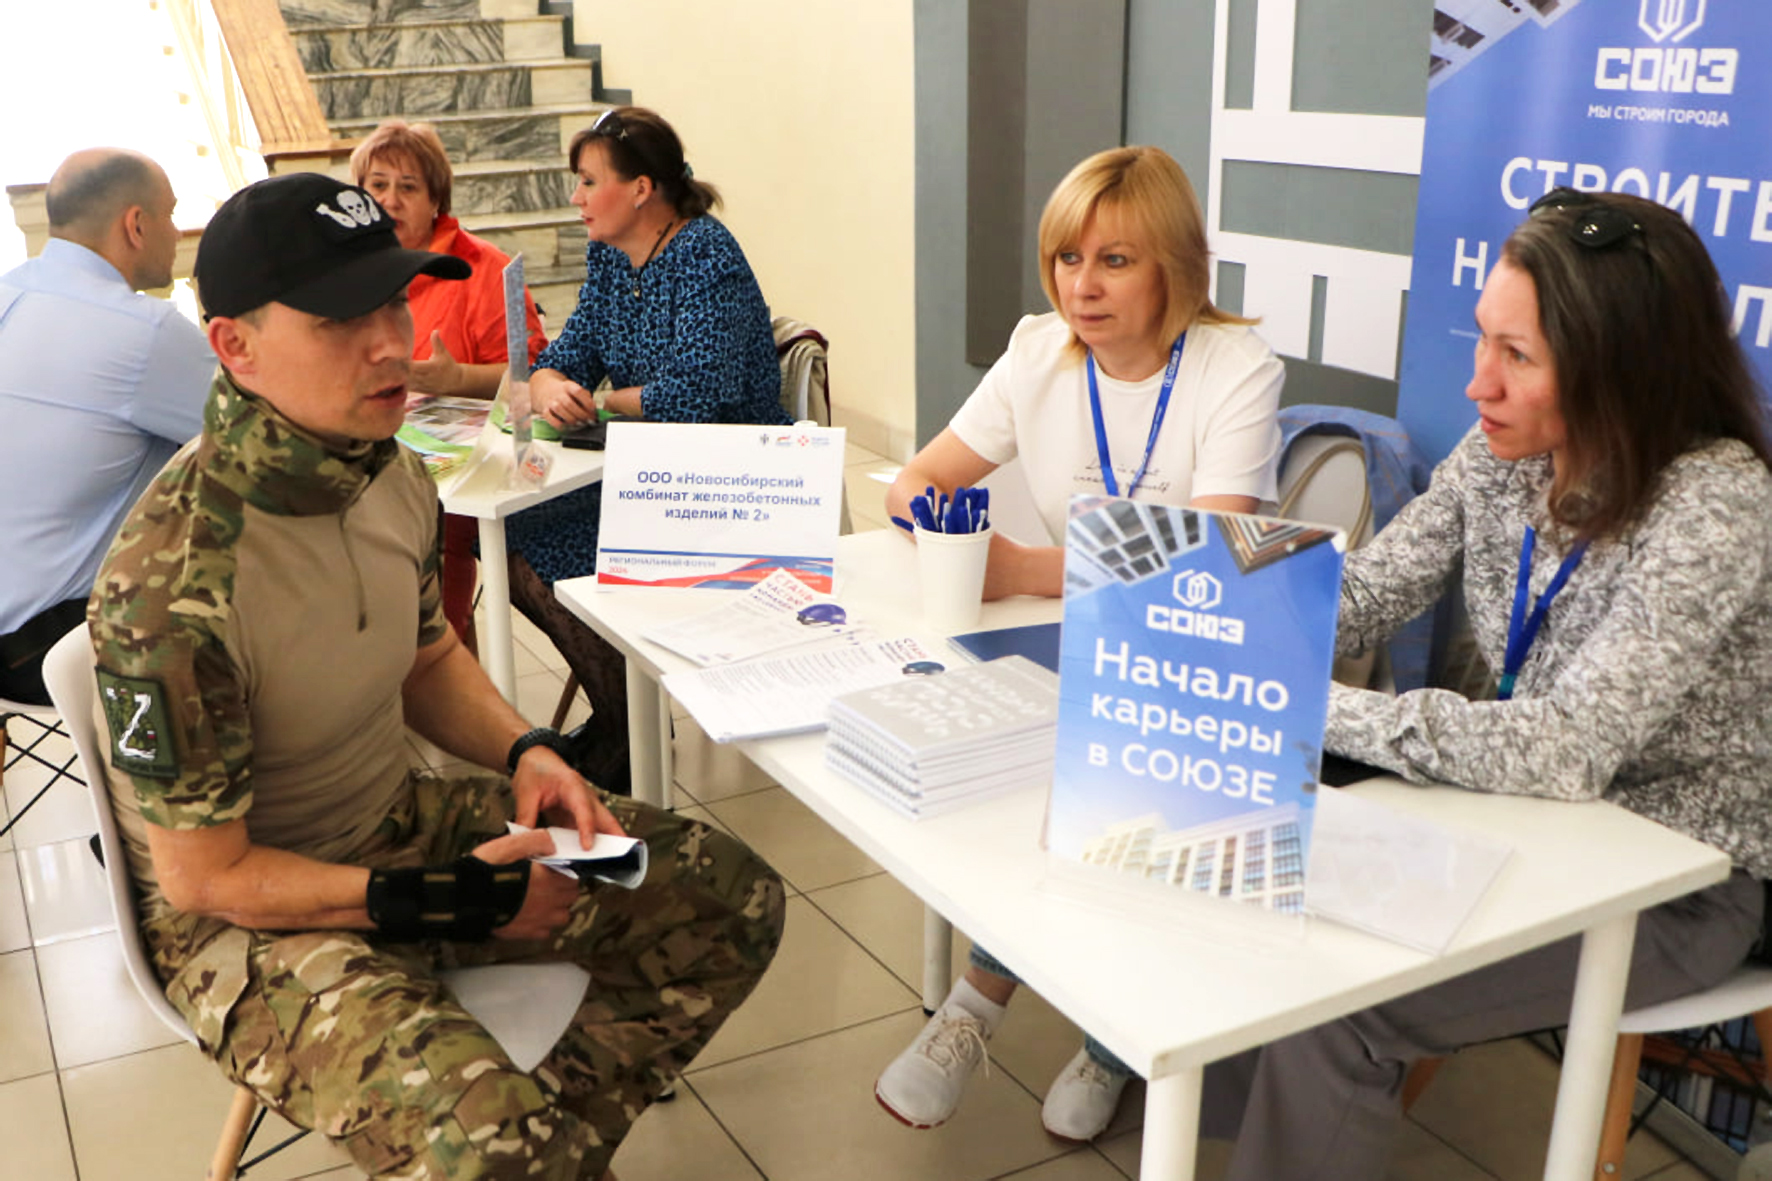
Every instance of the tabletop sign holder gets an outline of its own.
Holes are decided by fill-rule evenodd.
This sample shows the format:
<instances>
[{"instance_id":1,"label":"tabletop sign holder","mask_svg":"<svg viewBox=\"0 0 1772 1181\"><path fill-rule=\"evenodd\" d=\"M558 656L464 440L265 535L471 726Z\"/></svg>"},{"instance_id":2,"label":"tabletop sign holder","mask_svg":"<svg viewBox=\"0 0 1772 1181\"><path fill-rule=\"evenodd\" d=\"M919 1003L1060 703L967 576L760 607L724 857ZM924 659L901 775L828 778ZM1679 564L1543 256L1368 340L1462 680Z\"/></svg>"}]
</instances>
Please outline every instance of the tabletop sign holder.
<instances>
[{"instance_id":1,"label":"tabletop sign holder","mask_svg":"<svg viewBox=\"0 0 1772 1181\"><path fill-rule=\"evenodd\" d=\"M1149 898L1157 893L1187 911L1186 894L1228 899L1284 915L1301 914L1335 634L1345 536L1338 531L1256 516L1212 513L1114 498L1073 497L1067 533L1058 746L1045 834L1057 877L1075 877L1078 862L1101 883Z\"/></svg>"},{"instance_id":2,"label":"tabletop sign holder","mask_svg":"<svg viewBox=\"0 0 1772 1181\"><path fill-rule=\"evenodd\" d=\"M506 341L508 365L500 395L505 401L505 417L510 426L513 446L513 462L508 480L513 488L535 488L544 484L552 458L541 448L532 446L533 439L525 292L526 286L524 255L519 251L502 270Z\"/></svg>"},{"instance_id":3,"label":"tabletop sign holder","mask_svg":"<svg viewBox=\"0 0 1772 1181\"><path fill-rule=\"evenodd\" d=\"M787 426L609 422L603 477L596 576L599 587L633 586L747 590L781 569L818 592L831 593L843 490L844 430L800 424Z\"/></svg>"}]
</instances>

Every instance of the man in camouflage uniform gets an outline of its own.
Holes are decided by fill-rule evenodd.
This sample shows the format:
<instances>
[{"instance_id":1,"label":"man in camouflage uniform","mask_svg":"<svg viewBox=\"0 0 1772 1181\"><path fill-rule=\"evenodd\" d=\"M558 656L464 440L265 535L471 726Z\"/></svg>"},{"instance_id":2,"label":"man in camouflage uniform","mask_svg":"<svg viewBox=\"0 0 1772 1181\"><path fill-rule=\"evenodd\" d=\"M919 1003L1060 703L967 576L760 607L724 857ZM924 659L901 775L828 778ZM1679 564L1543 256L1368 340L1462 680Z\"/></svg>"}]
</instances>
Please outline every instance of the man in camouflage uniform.
<instances>
[{"instance_id":1,"label":"man in camouflage uniform","mask_svg":"<svg viewBox=\"0 0 1772 1181\"><path fill-rule=\"evenodd\" d=\"M532 730L502 699L445 623L439 604L436 492L416 459L391 439L402 421L412 329L403 290L414 274L466 275L459 259L398 248L390 218L362 190L316 175L267 179L235 195L209 223L195 267L221 372L210 394L204 433L176 456L131 512L103 566L89 609L110 748L110 789L141 894L144 931L169 996L213 1058L284 1117L339 1141L367 1174L388 1178L601 1177L632 1121L690 1061L761 976L779 940L784 910L780 880L740 842L651 807L594 793L559 757L553 731ZM593 977L570 1028L535 1071L524 1074L436 980L437 970L462 964L570 959ZM625 831L647 842L652 866L640 888L590 887L527 862L553 845L546 832L505 836L506 820L534 826L540 816L576 827L582 840ZM407 770L404 724L466 761L510 770L510 780L417 777Z\"/></svg>"}]
</instances>

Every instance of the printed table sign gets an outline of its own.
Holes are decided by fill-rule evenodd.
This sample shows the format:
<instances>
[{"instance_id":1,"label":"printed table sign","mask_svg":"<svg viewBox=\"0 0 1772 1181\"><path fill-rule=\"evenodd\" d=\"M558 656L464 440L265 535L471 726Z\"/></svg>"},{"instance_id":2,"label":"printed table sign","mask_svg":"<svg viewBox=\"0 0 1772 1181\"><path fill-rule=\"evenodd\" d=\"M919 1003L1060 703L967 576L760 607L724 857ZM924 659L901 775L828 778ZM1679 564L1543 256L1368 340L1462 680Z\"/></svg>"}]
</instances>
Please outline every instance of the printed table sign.
<instances>
[{"instance_id":1,"label":"printed table sign","mask_svg":"<svg viewBox=\"0 0 1772 1181\"><path fill-rule=\"evenodd\" d=\"M1058 747L1047 831L1053 853L1139 879L1292 913L1300 912L1334 646L1344 534L1289 521L1200 511L1101 497L1075 497L1067 532L1065 607L1061 643Z\"/></svg>"},{"instance_id":2,"label":"printed table sign","mask_svg":"<svg viewBox=\"0 0 1772 1181\"><path fill-rule=\"evenodd\" d=\"M782 569L819 592L831 592L842 495L844 432L841 428L611 422L608 429L596 574L599 585L748 589Z\"/></svg>"}]
</instances>

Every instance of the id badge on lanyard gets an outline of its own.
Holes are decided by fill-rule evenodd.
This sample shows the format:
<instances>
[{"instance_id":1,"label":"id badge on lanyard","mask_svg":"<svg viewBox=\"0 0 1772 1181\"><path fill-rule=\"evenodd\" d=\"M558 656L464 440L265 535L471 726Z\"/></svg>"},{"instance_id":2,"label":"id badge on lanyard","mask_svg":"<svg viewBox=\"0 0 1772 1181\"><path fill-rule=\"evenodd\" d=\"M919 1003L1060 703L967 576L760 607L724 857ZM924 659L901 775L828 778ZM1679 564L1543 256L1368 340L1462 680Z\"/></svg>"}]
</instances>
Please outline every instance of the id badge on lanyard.
<instances>
[{"instance_id":1,"label":"id badge on lanyard","mask_svg":"<svg viewBox=\"0 0 1772 1181\"><path fill-rule=\"evenodd\" d=\"M1148 469L1166 412L1187 337L1184 331L1174 343L1154 411L1143 457L1124 495L1131 498ZM1106 491L1109 496L1119 496L1118 485L1111 460L1101 401L1098 388L1095 364L1092 351L1086 358L1087 381L1099 462Z\"/></svg>"},{"instance_id":2,"label":"id badge on lanyard","mask_svg":"<svg viewBox=\"0 0 1772 1181\"><path fill-rule=\"evenodd\" d=\"M1502 674L1498 684L1497 700L1511 700L1517 676L1543 622L1549 607L1580 563L1587 547L1586 541L1577 544L1564 559L1553 578L1528 615L1527 608L1532 557L1535 545L1535 530L1528 525L1523 540Z\"/></svg>"}]
</instances>

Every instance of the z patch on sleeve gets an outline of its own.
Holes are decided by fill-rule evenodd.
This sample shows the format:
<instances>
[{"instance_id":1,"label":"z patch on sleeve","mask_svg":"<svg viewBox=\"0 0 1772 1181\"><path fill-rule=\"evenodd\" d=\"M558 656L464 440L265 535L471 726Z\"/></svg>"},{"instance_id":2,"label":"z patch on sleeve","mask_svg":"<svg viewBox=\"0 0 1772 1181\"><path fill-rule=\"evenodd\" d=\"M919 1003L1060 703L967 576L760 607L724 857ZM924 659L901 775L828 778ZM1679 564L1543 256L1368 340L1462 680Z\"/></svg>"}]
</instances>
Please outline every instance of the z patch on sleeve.
<instances>
[{"instance_id":1,"label":"z patch on sleeve","mask_svg":"<svg viewBox=\"0 0 1772 1181\"><path fill-rule=\"evenodd\" d=\"M112 757L119 770L145 777L165 779L176 777L178 769L164 687L157 681L120 676L99 668L97 675L103 709L112 742Z\"/></svg>"}]
</instances>

